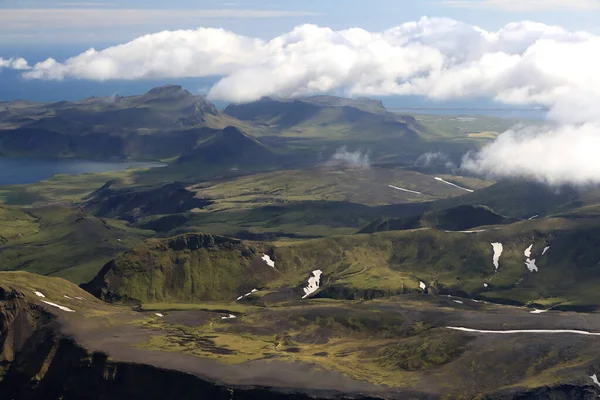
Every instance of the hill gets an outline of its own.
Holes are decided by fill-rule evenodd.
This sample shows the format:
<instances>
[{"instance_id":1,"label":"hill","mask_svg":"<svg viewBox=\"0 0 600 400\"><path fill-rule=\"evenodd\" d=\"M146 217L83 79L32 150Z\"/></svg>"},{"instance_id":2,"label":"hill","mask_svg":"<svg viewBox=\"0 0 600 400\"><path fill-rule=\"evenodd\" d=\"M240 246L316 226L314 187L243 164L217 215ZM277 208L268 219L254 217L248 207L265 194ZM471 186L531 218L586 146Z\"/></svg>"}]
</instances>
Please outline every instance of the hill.
<instances>
[{"instance_id":1,"label":"hill","mask_svg":"<svg viewBox=\"0 0 600 400\"><path fill-rule=\"evenodd\" d=\"M441 200L435 203L434 208L441 209L463 205L481 205L489 207L497 213L515 218L528 218L536 216L544 216L598 202L600 197L595 188L577 188L566 186L554 188L537 182L521 180L504 180L485 188L458 197Z\"/></svg>"},{"instance_id":2,"label":"hill","mask_svg":"<svg viewBox=\"0 0 600 400\"><path fill-rule=\"evenodd\" d=\"M477 227L492 225L498 225L516 222L516 220L501 216L495 213L490 209L484 206L461 205L456 207L441 210L429 211L421 215L417 216L403 218L379 219L373 222L361 230L359 233L372 233L386 231L427 228L432 228L453 231L463 231Z\"/></svg>"},{"instance_id":3,"label":"hill","mask_svg":"<svg viewBox=\"0 0 600 400\"><path fill-rule=\"evenodd\" d=\"M581 219L577 213L564 216L512 223L471 232L448 232L430 228L385 232L368 235L350 235L300 241L274 243L270 256L275 262L280 276L274 281L263 281L263 290L277 293L299 287L309 274L317 268L323 271L320 296L338 298L361 299L420 291L421 281L431 288L431 293L442 293L514 304L534 304L567 308L596 308L600 301L593 288L600 283L600 273L596 266L600 254L597 249L600 226L597 219ZM146 250L135 256L146 265L155 265L153 271L158 272L157 268L173 268L176 257ZM154 272L132 266L126 274L134 273L135 278L127 275L127 281L133 282L151 276ZM473 213L498 218L487 210L475 209ZM497 250L491 243L501 243L501 250ZM158 288L159 297L161 288L171 287L168 282ZM235 261L234 265L247 265L247 262ZM146 301L158 301L149 296ZM494 256L499 256L497 266ZM126 290L120 296L126 297Z\"/></svg>"},{"instance_id":4,"label":"hill","mask_svg":"<svg viewBox=\"0 0 600 400\"><path fill-rule=\"evenodd\" d=\"M187 190L184 184L176 182L164 185L121 187L112 189L113 181L109 181L100 188L90 194L85 199L85 209L99 217L117 218L132 222L151 215L174 214L185 212L195 208L204 208L212 202L195 197L194 193Z\"/></svg>"},{"instance_id":5,"label":"hill","mask_svg":"<svg viewBox=\"0 0 600 400\"><path fill-rule=\"evenodd\" d=\"M130 228L120 221L95 217L79 209L65 204L23 209L0 206L0 252L2 259L0 270L35 272L39 274L64 277L77 283L86 282L96 275L103 265L120 253L129 249L146 237L150 236L153 232Z\"/></svg>"},{"instance_id":6,"label":"hill","mask_svg":"<svg viewBox=\"0 0 600 400\"><path fill-rule=\"evenodd\" d=\"M95 279L82 287L98 297L108 301L167 302L189 302L223 300L232 300L278 276L277 271L264 260L267 249L263 246L246 243L239 240L216 236L200 234L189 234L167 239L158 239L147 241L105 265Z\"/></svg>"}]
</instances>

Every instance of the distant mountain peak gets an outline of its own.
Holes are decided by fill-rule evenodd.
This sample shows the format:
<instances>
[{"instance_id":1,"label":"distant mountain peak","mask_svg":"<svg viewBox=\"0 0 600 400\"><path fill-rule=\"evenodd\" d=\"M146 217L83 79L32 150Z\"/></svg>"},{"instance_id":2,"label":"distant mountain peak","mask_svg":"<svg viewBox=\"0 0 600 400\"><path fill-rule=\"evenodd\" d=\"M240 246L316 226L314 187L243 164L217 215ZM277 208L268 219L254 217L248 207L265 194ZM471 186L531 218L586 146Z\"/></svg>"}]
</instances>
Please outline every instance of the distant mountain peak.
<instances>
[{"instance_id":1,"label":"distant mountain peak","mask_svg":"<svg viewBox=\"0 0 600 400\"><path fill-rule=\"evenodd\" d=\"M190 92L189 92L179 85L164 85L162 86L156 87L148 91L144 96L153 97L174 96L179 96L183 95L188 96L192 96Z\"/></svg>"},{"instance_id":2,"label":"distant mountain peak","mask_svg":"<svg viewBox=\"0 0 600 400\"><path fill-rule=\"evenodd\" d=\"M246 138L249 136L236 127L234 126L227 126L227 127L223 129L222 134L223 136L233 138L242 138L240 137Z\"/></svg>"}]
</instances>

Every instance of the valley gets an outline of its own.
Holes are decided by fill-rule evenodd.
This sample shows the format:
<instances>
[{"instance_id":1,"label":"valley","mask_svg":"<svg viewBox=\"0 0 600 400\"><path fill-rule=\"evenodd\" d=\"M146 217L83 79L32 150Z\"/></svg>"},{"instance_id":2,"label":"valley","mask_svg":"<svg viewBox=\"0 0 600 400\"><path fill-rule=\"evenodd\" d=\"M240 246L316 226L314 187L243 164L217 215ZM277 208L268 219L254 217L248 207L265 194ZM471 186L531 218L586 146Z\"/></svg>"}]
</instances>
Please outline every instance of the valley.
<instances>
[{"instance_id":1,"label":"valley","mask_svg":"<svg viewBox=\"0 0 600 400\"><path fill-rule=\"evenodd\" d=\"M470 173L460 167L463 154L480 149L520 121L481 116L405 115L388 110L377 100L328 96L301 97L291 100L268 97L245 104L233 104L221 110L204 97L194 95L179 86L167 85L138 96L100 98L54 103L19 101L0 104L0 155L4 157L46 157L106 160L156 160L167 165L159 169L140 165L124 170L71 175L59 174L35 183L0 185L0 398L34 399L51 392L51 398L196 399L199 393L212 399L589 399L599 396L600 353L596 344L600 333L600 192L596 186L551 186L523 179L499 179Z\"/></svg>"}]
</instances>

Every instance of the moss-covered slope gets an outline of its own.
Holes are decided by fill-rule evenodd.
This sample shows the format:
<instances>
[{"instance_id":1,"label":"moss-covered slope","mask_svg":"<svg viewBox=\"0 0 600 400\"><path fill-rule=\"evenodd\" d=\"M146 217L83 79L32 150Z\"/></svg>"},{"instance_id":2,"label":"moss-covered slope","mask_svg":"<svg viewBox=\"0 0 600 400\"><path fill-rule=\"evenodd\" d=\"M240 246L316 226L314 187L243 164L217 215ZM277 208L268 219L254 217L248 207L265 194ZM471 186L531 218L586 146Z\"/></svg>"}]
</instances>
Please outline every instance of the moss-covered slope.
<instances>
[{"instance_id":1,"label":"moss-covered slope","mask_svg":"<svg viewBox=\"0 0 600 400\"><path fill-rule=\"evenodd\" d=\"M147 241L105 265L100 273L84 288L100 298L109 301L174 302L192 302L204 300L233 300L279 275L277 271L263 260L265 247L229 238L204 234L187 234L168 239L154 239Z\"/></svg>"}]
</instances>

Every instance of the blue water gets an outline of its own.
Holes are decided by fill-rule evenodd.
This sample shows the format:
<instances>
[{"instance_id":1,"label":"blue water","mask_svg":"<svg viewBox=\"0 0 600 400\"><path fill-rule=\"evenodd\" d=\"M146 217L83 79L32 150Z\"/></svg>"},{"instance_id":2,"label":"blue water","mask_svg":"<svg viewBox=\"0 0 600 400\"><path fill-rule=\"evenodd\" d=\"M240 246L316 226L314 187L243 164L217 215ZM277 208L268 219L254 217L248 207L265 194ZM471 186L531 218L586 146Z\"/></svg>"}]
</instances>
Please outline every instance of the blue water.
<instances>
[{"instance_id":1,"label":"blue water","mask_svg":"<svg viewBox=\"0 0 600 400\"><path fill-rule=\"evenodd\" d=\"M0 157L0 185L24 184L37 182L48 179L57 174L75 174L105 172L118 171L127 169L131 167L140 168L160 167L166 165L162 163L154 162L114 161L94 161L78 159L62 159L20 158L4 158Z\"/></svg>"}]
</instances>

